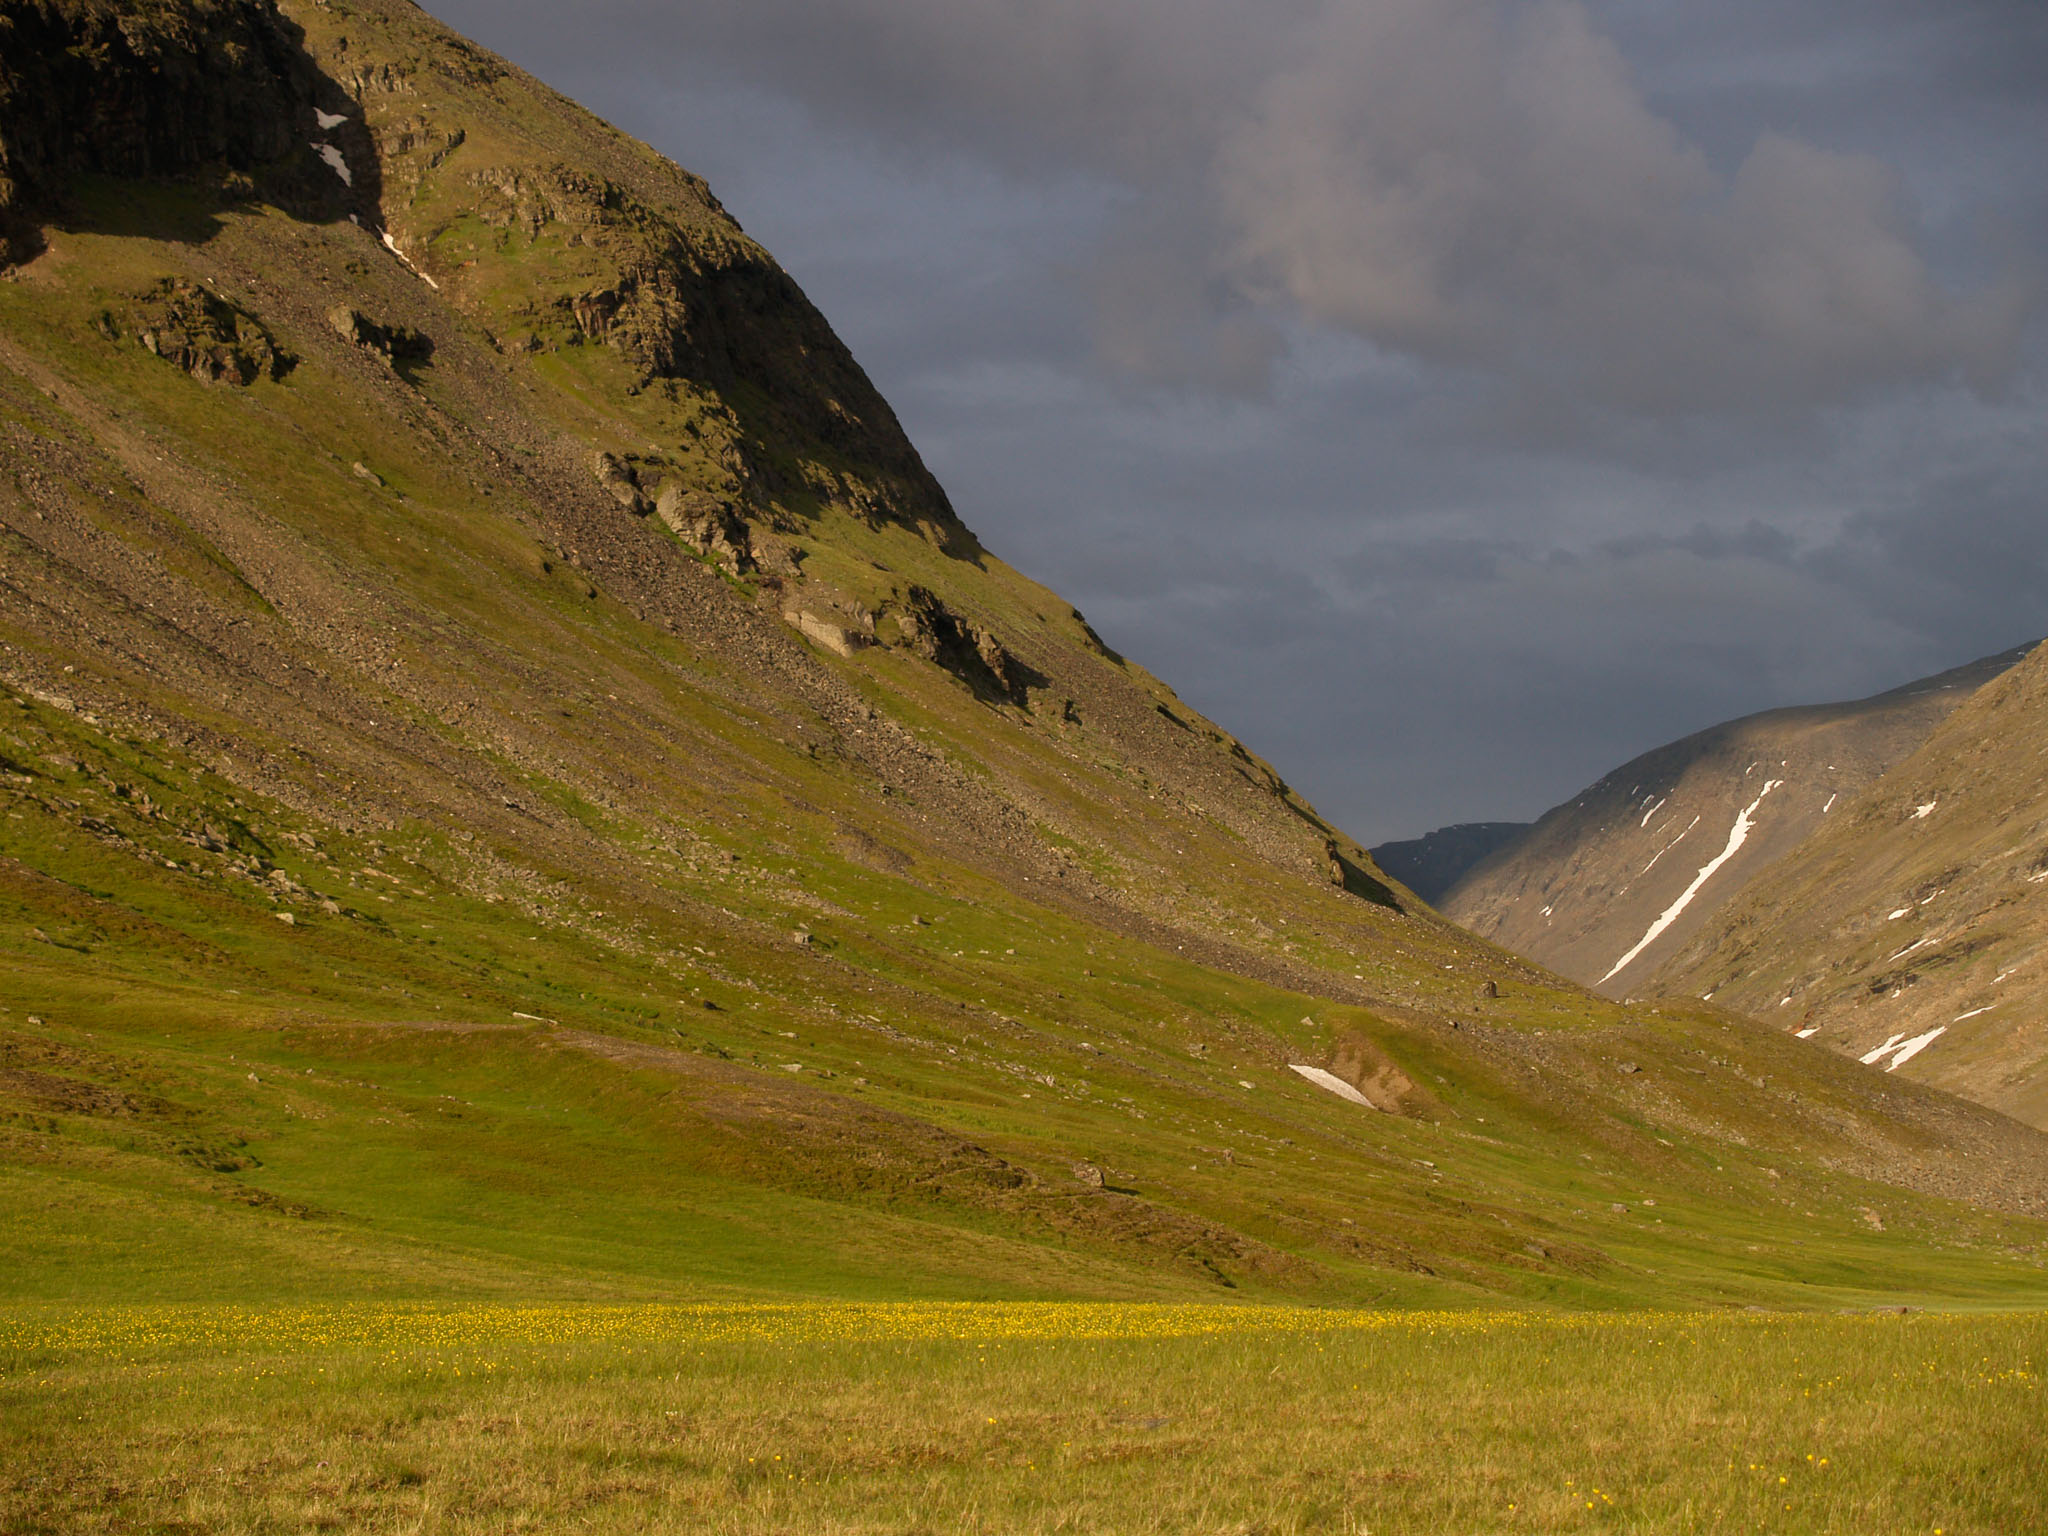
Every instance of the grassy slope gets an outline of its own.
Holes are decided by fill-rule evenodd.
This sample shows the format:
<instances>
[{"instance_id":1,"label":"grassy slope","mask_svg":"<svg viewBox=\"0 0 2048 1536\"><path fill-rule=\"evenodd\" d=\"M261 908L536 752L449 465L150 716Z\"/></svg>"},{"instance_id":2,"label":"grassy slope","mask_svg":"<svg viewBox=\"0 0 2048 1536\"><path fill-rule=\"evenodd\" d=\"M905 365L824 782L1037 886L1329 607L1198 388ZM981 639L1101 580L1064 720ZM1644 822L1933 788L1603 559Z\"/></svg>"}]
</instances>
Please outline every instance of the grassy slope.
<instances>
[{"instance_id":1,"label":"grassy slope","mask_svg":"<svg viewBox=\"0 0 2048 1536\"><path fill-rule=\"evenodd\" d=\"M2040 1143L1986 1115L1821 1057L1705 1009L1626 1013L1486 948L1374 883L1369 861L1160 683L1099 649L1067 605L941 527L879 427L832 446L765 383L648 379L625 342L574 334L546 297L618 282L674 237L701 266L759 286L761 258L686 177L396 5L291 7L332 78L358 82L395 237L442 286L432 290L351 223L311 224L190 189L88 183L42 258L0 289L0 418L9 466L0 551L5 843L0 852L0 1275L18 1300L484 1295L1244 1295L1330 1301L2033 1302L2042 1294L2042 1226L1942 1198L2038 1205ZM783 589L709 564L594 485L595 450L665 456L672 473L718 482L735 443L755 459L756 532L807 555ZM908 648L879 646L847 660L805 645L778 616L782 600L874 607L917 585L986 626L1038 677L1026 707L993 703ZM205 282L263 321L297 366L243 390L201 384L92 323L168 274ZM336 337L325 315L342 301L434 336L432 363L399 372ZM1286 1070L1306 1060L1377 1082L1388 1114L1344 1104ZM572 155L640 202L573 199L555 170ZM860 406L859 382L826 356L819 375ZM1333 885L1324 845L1333 836L1353 867ZM563 203L533 224L532 187Z\"/></svg>"}]
</instances>

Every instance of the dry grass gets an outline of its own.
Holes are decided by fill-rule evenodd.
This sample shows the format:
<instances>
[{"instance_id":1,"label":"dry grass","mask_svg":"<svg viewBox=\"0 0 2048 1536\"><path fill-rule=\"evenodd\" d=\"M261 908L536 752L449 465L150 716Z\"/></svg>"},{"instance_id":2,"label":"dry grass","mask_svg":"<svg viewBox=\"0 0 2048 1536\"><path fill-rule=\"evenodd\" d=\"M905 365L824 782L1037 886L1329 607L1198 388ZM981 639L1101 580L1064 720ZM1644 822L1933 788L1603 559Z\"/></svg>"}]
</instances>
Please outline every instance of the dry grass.
<instances>
[{"instance_id":1,"label":"dry grass","mask_svg":"<svg viewBox=\"0 0 2048 1536\"><path fill-rule=\"evenodd\" d=\"M405 1308L17 1313L6 1330L0 1391L0 1527L10 1531L271 1531L1142 1532L2018 1532L2048 1500L2037 1364L2048 1341L2044 1316L1335 1313L1247 1308L909 1305L754 1308Z\"/></svg>"}]
</instances>

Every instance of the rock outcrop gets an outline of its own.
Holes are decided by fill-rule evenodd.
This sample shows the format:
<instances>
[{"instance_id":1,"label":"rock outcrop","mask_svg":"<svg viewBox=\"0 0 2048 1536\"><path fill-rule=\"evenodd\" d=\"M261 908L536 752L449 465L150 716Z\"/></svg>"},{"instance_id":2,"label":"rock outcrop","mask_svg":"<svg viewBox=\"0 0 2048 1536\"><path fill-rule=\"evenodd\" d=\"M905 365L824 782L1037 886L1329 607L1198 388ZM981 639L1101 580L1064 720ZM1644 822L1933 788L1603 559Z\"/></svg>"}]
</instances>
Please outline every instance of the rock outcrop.
<instances>
[{"instance_id":1,"label":"rock outcrop","mask_svg":"<svg viewBox=\"0 0 2048 1536\"><path fill-rule=\"evenodd\" d=\"M328 321L336 333L351 344L381 357L395 367L424 363L433 356L434 343L428 336L409 327L383 324L373 320L354 307L343 305L329 310Z\"/></svg>"},{"instance_id":2,"label":"rock outcrop","mask_svg":"<svg viewBox=\"0 0 2048 1536\"><path fill-rule=\"evenodd\" d=\"M735 574L744 574L756 568L749 526L725 500L710 492L671 484L664 487L653 508L662 523L698 552L724 562Z\"/></svg>"},{"instance_id":3,"label":"rock outcrop","mask_svg":"<svg viewBox=\"0 0 2048 1536\"><path fill-rule=\"evenodd\" d=\"M346 189L316 160L311 143L319 104L340 100L340 90L325 80L271 0L217 0L205 5L138 0L18 0L0 15L0 260L20 260L36 249L35 215L62 202L73 178L86 172L138 178L206 175L228 192L256 190L293 205L338 202Z\"/></svg>"},{"instance_id":4,"label":"rock outcrop","mask_svg":"<svg viewBox=\"0 0 2048 1536\"><path fill-rule=\"evenodd\" d=\"M948 670L982 695L1023 708L1029 706L1028 690L1037 676L1007 649L991 629L958 616L932 591L914 585L891 614L904 645Z\"/></svg>"},{"instance_id":5,"label":"rock outcrop","mask_svg":"<svg viewBox=\"0 0 2048 1536\"><path fill-rule=\"evenodd\" d=\"M203 382L247 387L260 379L281 377L292 363L259 320L188 278L167 277L122 307L103 310L94 326L107 339L132 342Z\"/></svg>"}]
</instances>

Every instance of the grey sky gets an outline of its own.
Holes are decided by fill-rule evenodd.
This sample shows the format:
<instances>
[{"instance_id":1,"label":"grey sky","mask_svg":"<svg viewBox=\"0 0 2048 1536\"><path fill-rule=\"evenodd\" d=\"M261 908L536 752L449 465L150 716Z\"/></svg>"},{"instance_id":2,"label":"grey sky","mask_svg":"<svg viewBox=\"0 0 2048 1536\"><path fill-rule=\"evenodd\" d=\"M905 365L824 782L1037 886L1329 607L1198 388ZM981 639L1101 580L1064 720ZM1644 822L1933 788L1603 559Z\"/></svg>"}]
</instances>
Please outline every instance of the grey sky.
<instances>
[{"instance_id":1,"label":"grey sky","mask_svg":"<svg viewBox=\"0 0 2048 1536\"><path fill-rule=\"evenodd\" d=\"M1638 751L1737 712L1872 691L2048 632L2048 326L2048 7L2031 0L1720 0L1034 0L429 0L435 12L700 173L809 290L891 399L963 514L995 550L1076 601L1108 637L1252 743L1352 832L1371 841L1457 820L1529 817Z\"/></svg>"}]
</instances>

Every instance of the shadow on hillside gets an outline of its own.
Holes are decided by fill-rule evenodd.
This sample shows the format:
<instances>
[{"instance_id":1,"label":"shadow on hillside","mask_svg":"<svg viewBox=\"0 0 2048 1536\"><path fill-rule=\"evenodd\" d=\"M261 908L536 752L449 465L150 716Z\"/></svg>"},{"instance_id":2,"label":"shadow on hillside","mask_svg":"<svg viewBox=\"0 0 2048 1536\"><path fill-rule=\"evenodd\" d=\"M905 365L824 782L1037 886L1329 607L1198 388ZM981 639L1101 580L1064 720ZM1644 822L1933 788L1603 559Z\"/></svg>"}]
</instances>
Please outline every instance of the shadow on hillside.
<instances>
[{"instance_id":1,"label":"shadow on hillside","mask_svg":"<svg viewBox=\"0 0 2048 1536\"><path fill-rule=\"evenodd\" d=\"M0 89L0 265L27 261L44 249L44 227L204 244L220 233L224 212L270 204L308 223L354 218L375 228L383 190L375 145L351 97L306 51L303 30L265 5L228 3L192 13L189 25L156 27L111 7L26 7L10 18L10 71Z\"/></svg>"},{"instance_id":2,"label":"shadow on hillside","mask_svg":"<svg viewBox=\"0 0 2048 1536\"><path fill-rule=\"evenodd\" d=\"M1334 880L1347 893L1397 913L1402 913L1404 909L1394 891L1333 847L1329 851Z\"/></svg>"}]
</instances>

